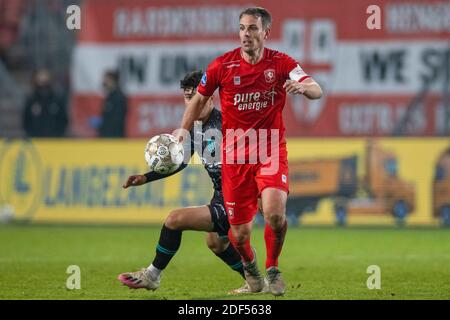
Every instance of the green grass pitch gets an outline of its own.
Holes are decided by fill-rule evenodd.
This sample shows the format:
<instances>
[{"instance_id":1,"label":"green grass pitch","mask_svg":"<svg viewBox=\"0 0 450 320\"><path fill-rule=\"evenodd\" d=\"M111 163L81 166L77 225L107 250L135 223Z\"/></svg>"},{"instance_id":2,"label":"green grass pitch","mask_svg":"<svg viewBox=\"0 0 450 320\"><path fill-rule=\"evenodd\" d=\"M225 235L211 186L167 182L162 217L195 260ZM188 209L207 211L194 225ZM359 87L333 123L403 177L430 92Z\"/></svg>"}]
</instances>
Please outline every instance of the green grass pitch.
<instances>
[{"instance_id":1,"label":"green grass pitch","mask_svg":"<svg viewBox=\"0 0 450 320\"><path fill-rule=\"evenodd\" d=\"M69 226L31 226L8 225L0 227L0 299L275 299L269 294L248 295L228 297L226 291L241 286L243 281L208 250L204 242L204 232L184 232L181 248L163 275L161 286L157 291L131 290L121 285L116 278L119 273L136 270L151 263L159 233L159 227L91 227ZM344 229L303 227L289 229L280 262L280 267L287 285L287 294L279 299L450 299L450 230L435 229L348 228ZM78 265L81 270L81 290L66 290L67 269L68 265ZM367 278L371 275L366 273L368 265L378 265L381 269L381 289L369 290L366 285ZM259 264L263 268L265 255L262 229L255 229L252 241L258 252Z\"/></svg>"}]
</instances>

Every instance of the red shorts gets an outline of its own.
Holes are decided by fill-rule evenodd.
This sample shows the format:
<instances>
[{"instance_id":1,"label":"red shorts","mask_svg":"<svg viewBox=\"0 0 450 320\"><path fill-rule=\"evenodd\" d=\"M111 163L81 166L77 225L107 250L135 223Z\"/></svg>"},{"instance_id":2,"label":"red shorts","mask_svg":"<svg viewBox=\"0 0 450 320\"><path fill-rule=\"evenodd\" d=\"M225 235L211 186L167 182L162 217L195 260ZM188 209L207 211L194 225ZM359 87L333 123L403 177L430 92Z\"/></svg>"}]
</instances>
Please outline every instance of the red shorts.
<instances>
[{"instance_id":1,"label":"red shorts","mask_svg":"<svg viewBox=\"0 0 450 320\"><path fill-rule=\"evenodd\" d=\"M289 192L288 183L288 167L287 154L285 150L281 150L281 155L278 161L274 160L267 164L222 164L222 188L225 206L228 217L229 223L233 225L245 224L251 221L257 213L258 207L258 199L265 188L269 187L276 188Z\"/></svg>"}]
</instances>

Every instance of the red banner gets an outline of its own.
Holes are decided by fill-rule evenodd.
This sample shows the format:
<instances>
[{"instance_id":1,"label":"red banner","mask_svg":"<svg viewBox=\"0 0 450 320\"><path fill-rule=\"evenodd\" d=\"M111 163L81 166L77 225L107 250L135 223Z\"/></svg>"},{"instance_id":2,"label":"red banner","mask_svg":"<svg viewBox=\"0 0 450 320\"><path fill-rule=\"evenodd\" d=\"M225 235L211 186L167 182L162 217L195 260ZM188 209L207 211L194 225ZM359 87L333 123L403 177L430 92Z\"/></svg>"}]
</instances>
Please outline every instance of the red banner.
<instances>
[{"instance_id":1,"label":"red banner","mask_svg":"<svg viewBox=\"0 0 450 320\"><path fill-rule=\"evenodd\" d=\"M303 69L322 85L325 97L317 101L309 101L302 97L289 97L285 109L285 119L288 136L358 136L403 134L417 136L442 135L450 128L449 84L450 80L450 20L450 1L377 1L380 11L381 29L370 30L367 23L374 11L368 10L373 1L366 0L316 1L296 1L280 0L275 3L271 1L261 1L257 4L265 7L272 13L273 25L267 46L287 53L298 60ZM129 111L127 119L127 134L131 137L149 137L160 132L171 132L180 123L184 108L179 82L186 72L199 68L205 69L215 57L238 46L238 17L240 12L251 4L245 1L188 1L93 0L84 2L82 9L82 27L74 54L72 78L73 89L72 110L73 117L72 130L78 136L95 136L95 130L90 127L90 118L100 113L103 99L101 87L102 76L107 69L119 69L125 90L129 98Z\"/></svg>"}]
</instances>

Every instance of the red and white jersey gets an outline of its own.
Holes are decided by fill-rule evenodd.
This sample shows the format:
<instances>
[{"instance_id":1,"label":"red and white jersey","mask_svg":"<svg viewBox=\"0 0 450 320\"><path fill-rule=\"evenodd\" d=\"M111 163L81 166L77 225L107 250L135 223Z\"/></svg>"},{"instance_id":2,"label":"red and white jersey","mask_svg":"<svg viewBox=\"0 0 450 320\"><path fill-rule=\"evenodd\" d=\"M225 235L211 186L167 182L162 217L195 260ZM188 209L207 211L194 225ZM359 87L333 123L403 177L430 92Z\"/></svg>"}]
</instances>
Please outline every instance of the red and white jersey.
<instances>
[{"instance_id":1,"label":"red and white jersey","mask_svg":"<svg viewBox=\"0 0 450 320\"><path fill-rule=\"evenodd\" d=\"M271 129L278 129L279 137L278 146L285 143L284 133L285 129L282 117L282 111L285 104L286 92L283 86L287 79L295 80L300 82L309 77L295 60L283 53L268 48L264 49L263 58L258 63L253 65L246 62L242 56L240 47L215 59L209 66L200 83L197 91L204 96L212 96L215 90L219 87L222 113L222 131L224 138L223 150L227 151L233 146L235 151L240 136L229 134L230 129L243 129L245 135L248 131L268 133L267 147L270 151L270 135ZM246 155L256 152L252 147L246 146Z\"/></svg>"}]
</instances>

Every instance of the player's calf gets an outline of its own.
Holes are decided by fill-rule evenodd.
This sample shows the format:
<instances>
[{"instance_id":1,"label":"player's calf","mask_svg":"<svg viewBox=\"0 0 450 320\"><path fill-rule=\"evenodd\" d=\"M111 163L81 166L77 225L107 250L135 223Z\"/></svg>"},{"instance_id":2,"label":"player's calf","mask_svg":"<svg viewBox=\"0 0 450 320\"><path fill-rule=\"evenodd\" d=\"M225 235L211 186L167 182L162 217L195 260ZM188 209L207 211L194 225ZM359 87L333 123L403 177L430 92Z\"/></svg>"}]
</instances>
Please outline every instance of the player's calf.
<instances>
[{"instance_id":1,"label":"player's calf","mask_svg":"<svg viewBox=\"0 0 450 320\"><path fill-rule=\"evenodd\" d=\"M264 285L264 280L260 273L257 265L256 252L254 248L252 248L254 257L253 261L244 263L244 274L250 290L250 292L254 293L263 291Z\"/></svg>"},{"instance_id":2,"label":"player's calf","mask_svg":"<svg viewBox=\"0 0 450 320\"><path fill-rule=\"evenodd\" d=\"M232 269L238 273L245 279L244 271L242 262L239 254L230 243L227 238L220 238L217 233L211 232L206 234L206 240L208 248L218 257Z\"/></svg>"},{"instance_id":3,"label":"player's calf","mask_svg":"<svg viewBox=\"0 0 450 320\"><path fill-rule=\"evenodd\" d=\"M228 237L231 242L233 246L241 256L243 262L246 263L250 262L254 260L254 253L251 247L250 242L251 226L252 222L247 223L239 225L232 225L228 232Z\"/></svg>"}]
</instances>

